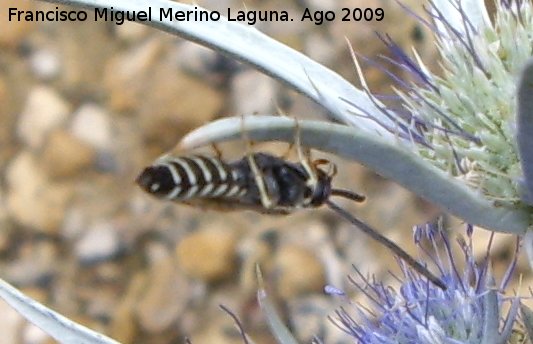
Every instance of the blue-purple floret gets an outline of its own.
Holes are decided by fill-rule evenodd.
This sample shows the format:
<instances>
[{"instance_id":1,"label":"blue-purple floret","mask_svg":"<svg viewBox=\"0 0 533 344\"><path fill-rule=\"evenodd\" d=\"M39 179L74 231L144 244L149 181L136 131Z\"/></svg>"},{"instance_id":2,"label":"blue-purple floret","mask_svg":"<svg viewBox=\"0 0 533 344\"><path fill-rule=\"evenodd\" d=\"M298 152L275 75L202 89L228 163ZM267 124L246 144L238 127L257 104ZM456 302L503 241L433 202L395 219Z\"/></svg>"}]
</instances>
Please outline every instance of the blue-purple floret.
<instances>
[{"instance_id":1,"label":"blue-purple floret","mask_svg":"<svg viewBox=\"0 0 533 344\"><path fill-rule=\"evenodd\" d=\"M471 39L471 34L476 34L476 29L461 6L461 2L459 1L450 0L450 3L455 6L457 10L460 14L463 22L464 31L466 32L466 36L464 35L452 25L442 13L437 6L435 6L430 0L431 9L426 11L429 16L433 18L433 21L442 23L458 42L468 51L477 67L486 74L488 73L485 69L476 51ZM437 31L433 31L439 36L443 36L443 34Z\"/></svg>"},{"instance_id":2,"label":"blue-purple floret","mask_svg":"<svg viewBox=\"0 0 533 344\"><path fill-rule=\"evenodd\" d=\"M438 90L432 82L430 78L418 65L415 61L413 61L399 45L395 43L389 35L384 35L377 33L378 38L382 41L389 50L392 55L395 59L388 59L385 57L383 57L395 65L415 76L418 81L424 85L436 91ZM402 78L396 78L400 80Z\"/></svg>"},{"instance_id":3,"label":"blue-purple floret","mask_svg":"<svg viewBox=\"0 0 533 344\"><path fill-rule=\"evenodd\" d=\"M511 334L511 330L516 319L519 298L506 299L495 286L490 270L487 256L480 265L474 261L472 246L472 226L467 227L467 240L458 240L463 256L465 268L460 273L456 259L452 254L450 241L446 233L435 226L416 227L415 240L423 252L430 255L431 261L437 266L447 287L445 291L432 284L426 279L411 270L404 264L400 262L403 273L403 281L399 291L380 282L373 277L368 278L355 268L357 278L350 277L350 282L369 300L367 308L359 304L342 307L330 318L335 325L361 343L375 344L398 343L420 344L429 343L486 343L489 337L504 343ZM499 314L503 302L511 302L511 309L505 318ZM505 287L515 266L516 260L510 266L500 287ZM424 243L429 243L430 249L422 249ZM344 297L341 292L332 293L332 295ZM443 248L439 254L437 247Z\"/></svg>"}]
</instances>

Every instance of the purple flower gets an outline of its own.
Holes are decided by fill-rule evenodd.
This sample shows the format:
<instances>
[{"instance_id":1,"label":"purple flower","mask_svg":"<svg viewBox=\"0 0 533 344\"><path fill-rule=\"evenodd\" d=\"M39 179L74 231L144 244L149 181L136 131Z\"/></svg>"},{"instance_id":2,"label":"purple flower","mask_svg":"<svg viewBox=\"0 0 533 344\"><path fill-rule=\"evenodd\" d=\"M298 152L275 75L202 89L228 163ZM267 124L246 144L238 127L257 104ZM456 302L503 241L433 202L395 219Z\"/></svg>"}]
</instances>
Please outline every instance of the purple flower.
<instances>
[{"instance_id":1,"label":"purple flower","mask_svg":"<svg viewBox=\"0 0 533 344\"><path fill-rule=\"evenodd\" d=\"M452 253L451 243L447 233L438 226L416 227L415 238L417 245L432 261L447 286L447 290L442 290L417 273L412 271L400 262L404 277L399 291L372 278L366 278L356 268L357 278L350 278L351 283L367 297L369 306L350 303L350 307L342 307L330 318L338 327L361 343L375 344L398 343L428 344L441 343L507 343L516 324L519 301L519 297L508 297L503 294L517 261L513 260L498 288L492 275L488 255L490 243L484 260L478 264L473 257L472 235L472 226L467 226L467 240L461 238L457 240L465 262L458 262ZM504 316L501 310L506 303L511 306ZM422 242L429 242L431 249L425 249ZM329 286L329 290L338 290L333 295L339 295L338 289Z\"/></svg>"}]
</instances>

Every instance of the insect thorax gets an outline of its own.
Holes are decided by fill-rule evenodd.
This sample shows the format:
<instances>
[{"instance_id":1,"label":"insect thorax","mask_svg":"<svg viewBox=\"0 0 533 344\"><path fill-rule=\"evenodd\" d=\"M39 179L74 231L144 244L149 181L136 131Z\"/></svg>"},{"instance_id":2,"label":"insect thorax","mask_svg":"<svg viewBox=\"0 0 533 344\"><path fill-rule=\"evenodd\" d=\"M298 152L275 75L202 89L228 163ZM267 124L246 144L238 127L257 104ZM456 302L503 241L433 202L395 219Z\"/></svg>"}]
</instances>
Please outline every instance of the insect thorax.
<instances>
[{"instance_id":1,"label":"insect thorax","mask_svg":"<svg viewBox=\"0 0 533 344\"><path fill-rule=\"evenodd\" d=\"M317 181L314 185L309 183L310 177L303 165L299 163L293 163L272 155L264 153L254 153L252 156L265 182L267 195L276 207L283 208L289 211L298 208L302 208L322 205L325 200L329 195L331 180L325 173L319 170L317 172ZM254 202L260 202L260 193L254 180L248 180L249 190L245 196L252 198ZM238 162L245 174L253 178L253 174L250 169L247 159L243 159ZM327 195L322 192L326 191Z\"/></svg>"}]
</instances>

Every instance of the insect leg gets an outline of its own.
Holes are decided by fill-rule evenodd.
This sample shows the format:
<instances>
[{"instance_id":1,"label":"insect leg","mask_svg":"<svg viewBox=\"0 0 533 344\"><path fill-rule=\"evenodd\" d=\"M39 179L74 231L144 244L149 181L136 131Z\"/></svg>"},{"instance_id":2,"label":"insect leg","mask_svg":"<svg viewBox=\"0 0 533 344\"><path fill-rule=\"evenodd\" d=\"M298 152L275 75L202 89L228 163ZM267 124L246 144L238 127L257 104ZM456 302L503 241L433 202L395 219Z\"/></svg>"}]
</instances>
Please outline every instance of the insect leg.
<instances>
[{"instance_id":1,"label":"insect leg","mask_svg":"<svg viewBox=\"0 0 533 344\"><path fill-rule=\"evenodd\" d=\"M218 147L216 143L213 142L209 145L211 145L211 147L214 151L217 158L217 159L221 160L222 158L222 152Z\"/></svg>"},{"instance_id":2,"label":"insect leg","mask_svg":"<svg viewBox=\"0 0 533 344\"><path fill-rule=\"evenodd\" d=\"M300 130L299 123L297 119L295 119L295 132L294 145L296 146L298 158L300 162L306 171L309 176L309 178L306 182L307 185L313 188L317 185L318 181L316 176L316 172L314 166L310 165L311 158L310 155L310 150L306 148L305 153L302 149L300 134Z\"/></svg>"},{"instance_id":3,"label":"insect leg","mask_svg":"<svg viewBox=\"0 0 533 344\"><path fill-rule=\"evenodd\" d=\"M289 157L290 153L292 150L294 146L294 142L291 142L288 147L286 151L281 155L281 157L283 160L287 160Z\"/></svg>"},{"instance_id":4,"label":"insect leg","mask_svg":"<svg viewBox=\"0 0 533 344\"><path fill-rule=\"evenodd\" d=\"M258 167L252 152L252 142L249 138L245 128L245 120L244 115L241 118L241 133L242 137L245 142L246 146L246 157L253 174L255 182L259 191L262 206L266 209L270 209L274 207L274 203L268 194L266 185L265 184L265 180L263 175Z\"/></svg>"}]
</instances>

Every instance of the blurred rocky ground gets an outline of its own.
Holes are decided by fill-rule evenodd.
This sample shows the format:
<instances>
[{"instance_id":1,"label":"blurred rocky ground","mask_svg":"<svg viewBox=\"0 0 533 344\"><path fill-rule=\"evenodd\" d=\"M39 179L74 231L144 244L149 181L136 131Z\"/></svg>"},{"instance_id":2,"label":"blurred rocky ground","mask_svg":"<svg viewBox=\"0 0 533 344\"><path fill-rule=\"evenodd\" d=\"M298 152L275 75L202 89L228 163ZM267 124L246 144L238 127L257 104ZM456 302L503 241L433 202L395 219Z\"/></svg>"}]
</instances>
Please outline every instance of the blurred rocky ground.
<instances>
[{"instance_id":1,"label":"blurred rocky ground","mask_svg":"<svg viewBox=\"0 0 533 344\"><path fill-rule=\"evenodd\" d=\"M301 342L309 342L315 333L329 343L351 342L325 319L340 303L321 292L326 282L353 292L346 278L354 263L361 271L394 283L387 271L397 271L393 256L326 209L302 212L282 218L246 212L220 213L160 202L142 193L132 181L141 169L162 153L172 148L186 132L215 119L231 115L283 113L300 118L325 119L323 111L311 102L255 70L195 44L132 22L118 26L111 23L8 22L3 17L0 33L0 229L0 276L40 301L67 316L124 343L180 343L188 336L195 343L241 343L231 318L217 307L220 303L234 311L256 343L273 343L255 300L255 263L260 263L271 294ZM388 1L366 0L355 4L360 7L384 7L386 15L383 22L359 23L334 22L321 25L265 23L257 25L260 30L323 63L357 84L345 36L360 53L370 57L386 53L373 31L387 32L404 47L415 45L423 57L432 57L431 37L396 5ZM384 180L360 166L327 156L339 164L338 186L366 194L369 200L363 205L345 204L349 209L416 255L410 234L413 225L436 219L438 211L398 186ZM51 339L21 318L4 303L0 302L0 343L52 343ZM297 13L307 6L313 9L353 7L352 1L249 1L245 7L259 9L284 9ZM497 274L509 261L513 245L512 237L499 237L494 254ZM380 71L367 65L368 82L377 93L391 93L390 80ZM56 6L36 1L4 0L0 3L0 14L5 15L9 6L24 9L52 9ZM242 8L242 1L203 1L201 5L210 9ZM227 159L244 155L241 142L220 146ZM487 234L478 230L479 251L483 255ZM282 153L286 145L257 145ZM462 225L452 222L453 229L462 229Z\"/></svg>"}]
</instances>

